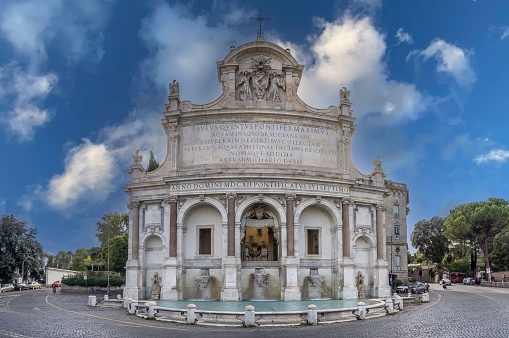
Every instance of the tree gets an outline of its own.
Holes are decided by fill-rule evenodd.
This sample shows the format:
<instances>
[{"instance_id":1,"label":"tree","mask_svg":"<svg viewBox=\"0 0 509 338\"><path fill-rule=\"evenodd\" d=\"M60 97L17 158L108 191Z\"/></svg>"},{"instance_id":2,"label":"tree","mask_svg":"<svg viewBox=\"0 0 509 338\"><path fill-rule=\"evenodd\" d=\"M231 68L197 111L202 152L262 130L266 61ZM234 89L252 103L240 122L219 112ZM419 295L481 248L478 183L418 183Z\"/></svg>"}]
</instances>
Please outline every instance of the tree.
<instances>
[{"instance_id":1,"label":"tree","mask_svg":"<svg viewBox=\"0 0 509 338\"><path fill-rule=\"evenodd\" d=\"M457 207L451 211L445 222L446 228L445 234L449 239L457 241L470 241L481 249L484 252L486 269L488 280L490 280L491 276L489 256L489 249L496 235L509 225L509 211L508 202L502 199L494 198L489 198L488 201L463 204Z\"/></svg>"},{"instance_id":2,"label":"tree","mask_svg":"<svg viewBox=\"0 0 509 338\"><path fill-rule=\"evenodd\" d=\"M53 260L53 267L61 269L71 269L72 258L73 254L71 251L58 251Z\"/></svg>"},{"instance_id":3,"label":"tree","mask_svg":"<svg viewBox=\"0 0 509 338\"><path fill-rule=\"evenodd\" d=\"M0 222L0 279L4 281L11 280L13 274L16 269L26 277L29 273L32 277L39 278L42 267L41 259L43 250L41 245L36 239L37 232L34 228L29 228L26 221L19 221L12 215L3 215ZM23 267L24 271L21 271Z\"/></svg>"},{"instance_id":4,"label":"tree","mask_svg":"<svg viewBox=\"0 0 509 338\"><path fill-rule=\"evenodd\" d=\"M500 233L495 236L493 243L492 258L491 263L496 267L498 271L505 271L509 270L509 255L507 254L509 251L509 227L505 227Z\"/></svg>"},{"instance_id":5,"label":"tree","mask_svg":"<svg viewBox=\"0 0 509 338\"><path fill-rule=\"evenodd\" d=\"M147 172L149 172L153 171L159 167L159 163L155 160L154 155L152 151L150 151L150 156L148 165L147 170Z\"/></svg>"},{"instance_id":6,"label":"tree","mask_svg":"<svg viewBox=\"0 0 509 338\"><path fill-rule=\"evenodd\" d=\"M449 241L444 234L445 227L444 226L444 219L439 217L433 217L430 221L422 220L416 223L414 227L414 230L411 235L411 242L413 246L419 250L426 259L432 262L441 262L443 257L448 251L448 247Z\"/></svg>"},{"instance_id":7,"label":"tree","mask_svg":"<svg viewBox=\"0 0 509 338\"><path fill-rule=\"evenodd\" d=\"M125 268L128 257L128 240L127 236L118 236L111 240L110 253L110 270L125 274ZM107 246L105 249L106 252L102 251L105 258L107 254Z\"/></svg>"},{"instance_id":8,"label":"tree","mask_svg":"<svg viewBox=\"0 0 509 338\"><path fill-rule=\"evenodd\" d=\"M83 248L78 248L73 255L72 263L71 264L71 270L78 271L85 271L86 269L85 264L85 260L88 256L88 254L87 250Z\"/></svg>"},{"instance_id":9,"label":"tree","mask_svg":"<svg viewBox=\"0 0 509 338\"><path fill-rule=\"evenodd\" d=\"M117 236L123 236L128 234L128 228L129 218L127 213L120 214L117 212L112 213L108 213L102 217L101 221L97 222L97 226L96 230L97 232L96 236L101 244L101 247L104 247L108 241L108 235L111 240Z\"/></svg>"}]
</instances>

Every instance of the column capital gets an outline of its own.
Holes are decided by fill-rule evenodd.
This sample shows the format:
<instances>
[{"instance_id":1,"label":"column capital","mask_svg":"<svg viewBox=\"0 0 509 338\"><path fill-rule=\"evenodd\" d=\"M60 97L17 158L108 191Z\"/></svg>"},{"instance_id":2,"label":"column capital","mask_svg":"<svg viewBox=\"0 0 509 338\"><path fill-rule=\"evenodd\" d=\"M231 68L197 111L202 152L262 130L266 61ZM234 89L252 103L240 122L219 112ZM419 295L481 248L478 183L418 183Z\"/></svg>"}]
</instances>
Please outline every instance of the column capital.
<instances>
[{"instance_id":1,"label":"column capital","mask_svg":"<svg viewBox=\"0 0 509 338\"><path fill-rule=\"evenodd\" d=\"M285 199L290 200L295 200L296 198L296 194L285 194Z\"/></svg>"},{"instance_id":2,"label":"column capital","mask_svg":"<svg viewBox=\"0 0 509 338\"><path fill-rule=\"evenodd\" d=\"M127 205L128 209L139 208L140 206L140 201L132 200L134 201L129 201Z\"/></svg>"},{"instance_id":3,"label":"column capital","mask_svg":"<svg viewBox=\"0 0 509 338\"><path fill-rule=\"evenodd\" d=\"M178 196L172 195L169 196L164 199L164 202L168 204L172 203L176 203L178 200Z\"/></svg>"},{"instance_id":4,"label":"column capital","mask_svg":"<svg viewBox=\"0 0 509 338\"><path fill-rule=\"evenodd\" d=\"M382 204L377 204L376 207L377 211L386 211L387 209L386 205Z\"/></svg>"},{"instance_id":5,"label":"column capital","mask_svg":"<svg viewBox=\"0 0 509 338\"><path fill-rule=\"evenodd\" d=\"M227 199L235 199L237 198L237 194L235 193L227 193L226 195Z\"/></svg>"},{"instance_id":6,"label":"column capital","mask_svg":"<svg viewBox=\"0 0 509 338\"><path fill-rule=\"evenodd\" d=\"M346 205L351 204L352 204L352 200L349 198L342 198L342 203Z\"/></svg>"}]
</instances>

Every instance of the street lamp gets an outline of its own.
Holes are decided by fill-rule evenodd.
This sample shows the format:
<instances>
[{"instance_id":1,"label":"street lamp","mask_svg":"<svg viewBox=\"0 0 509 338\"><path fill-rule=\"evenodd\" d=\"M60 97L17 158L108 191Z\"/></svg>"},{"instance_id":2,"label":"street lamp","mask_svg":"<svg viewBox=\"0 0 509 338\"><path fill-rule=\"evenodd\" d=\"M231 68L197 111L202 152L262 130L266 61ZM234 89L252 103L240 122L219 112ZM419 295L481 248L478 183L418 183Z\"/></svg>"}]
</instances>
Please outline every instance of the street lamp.
<instances>
[{"instance_id":1,"label":"street lamp","mask_svg":"<svg viewBox=\"0 0 509 338\"><path fill-rule=\"evenodd\" d=\"M392 293L394 288L393 287L394 283L393 278L393 245L392 241L393 236L391 234L390 238L390 242L391 260L390 276L390 280L391 292Z\"/></svg>"},{"instance_id":2,"label":"street lamp","mask_svg":"<svg viewBox=\"0 0 509 338\"><path fill-rule=\"evenodd\" d=\"M107 261L108 268L107 291L108 296L112 295L110 293L110 226L108 225L108 262Z\"/></svg>"}]
</instances>

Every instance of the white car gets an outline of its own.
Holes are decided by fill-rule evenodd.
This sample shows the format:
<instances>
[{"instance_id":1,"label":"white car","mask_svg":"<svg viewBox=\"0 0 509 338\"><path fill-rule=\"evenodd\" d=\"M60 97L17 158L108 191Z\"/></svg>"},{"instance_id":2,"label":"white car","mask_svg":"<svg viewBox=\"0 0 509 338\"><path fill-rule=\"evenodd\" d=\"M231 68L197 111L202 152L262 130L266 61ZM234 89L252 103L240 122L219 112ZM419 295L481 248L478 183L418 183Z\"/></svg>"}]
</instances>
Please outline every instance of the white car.
<instances>
[{"instance_id":1,"label":"white car","mask_svg":"<svg viewBox=\"0 0 509 338\"><path fill-rule=\"evenodd\" d=\"M467 277L463 279L463 284L470 285L474 285L475 283L475 278L474 278Z\"/></svg>"},{"instance_id":2,"label":"white car","mask_svg":"<svg viewBox=\"0 0 509 338\"><path fill-rule=\"evenodd\" d=\"M450 286L451 284L451 283L450 279L444 278L446 279L442 279L440 282L441 286L444 282L446 286Z\"/></svg>"}]
</instances>

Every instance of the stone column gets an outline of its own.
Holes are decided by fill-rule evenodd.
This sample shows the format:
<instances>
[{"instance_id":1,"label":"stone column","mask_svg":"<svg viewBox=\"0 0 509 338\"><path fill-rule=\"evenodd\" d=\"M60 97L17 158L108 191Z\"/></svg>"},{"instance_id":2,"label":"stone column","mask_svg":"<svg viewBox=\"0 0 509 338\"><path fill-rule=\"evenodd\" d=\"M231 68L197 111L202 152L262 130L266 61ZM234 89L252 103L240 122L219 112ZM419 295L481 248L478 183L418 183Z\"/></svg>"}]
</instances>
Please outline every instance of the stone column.
<instances>
[{"instance_id":1,"label":"stone column","mask_svg":"<svg viewBox=\"0 0 509 338\"><path fill-rule=\"evenodd\" d=\"M178 196L169 196L166 201L170 206L170 218L169 251L169 257L177 257L177 204Z\"/></svg>"},{"instance_id":2,"label":"stone column","mask_svg":"<svg viewBox=\"0 0 509 338\"><path fill-rule=\"evenodd\" d=\"M286 202L286 211L287 211L286 215L287 221L286 219L287 231L287 257L295 257L294 246L294 202L296 195L294 194L285 194Z\"/></svg>"},{"instance_id":3,"label":"stone column","mask_svg":"<svg viewBox=\"0 0 509 338\"><path fill-rule=\"evenodd\" d=\"M343 257L348 257L348 259L351 255L350 230L350 214L349 210L350 204L351 203L350 199L343 199L342 204L342 220L343 224L342 228L343 252Z\"/></svg>"},{"instance_id":4,"label":"stone column","mask_svg":"<svg viewBox=\"0 0 509 338\"><path fill-rule=\"evenodd\" d=\"M126 264L126 285L124 289L124 297L136 299L142 298L141 285L140 278L141 280L141 272L139 262L139 209L140 203L137 201L129 201L128 207L131 211L130 217L132 220L131 226L129 230L130 243L130 249L128 253L129 258Z\"/></svg>"},{"instance_id":5,"label":"stone column","mask_svg":"<svg viewBox=\"0 0 509 338\"><path fill-rule=\"evenodd\" d=\"M132 229L129 230L132 232L132 255L131 255L133 260L138 260L139 256L139 211L140 203L137 201L133 201L130 206L133 210L133 220Z\"/></svg>"},{"instance_id":6,"label":"stone column","mask_svg":"<svg viewBox=\"0 0 509 338\"><path fill-rule=\"evenodd\" d=\"M384 259L385 254L384 253L386 249L385 250L384 242L383 229L382 214L384 209L384 205L377 205L376 210L376 225L377 247L377 259L381 260Z\"/></svg>"},{"instance_id":7,"label":"stone column","mask_svg":"<svg viewBox=\"0 0 509 338\"><path fill-rule=\"evenodd\" d=\"M227 194L228 220L228 256L235 256L235 208L236 194L234 193Z\"/></svg>"}]
</instances>

